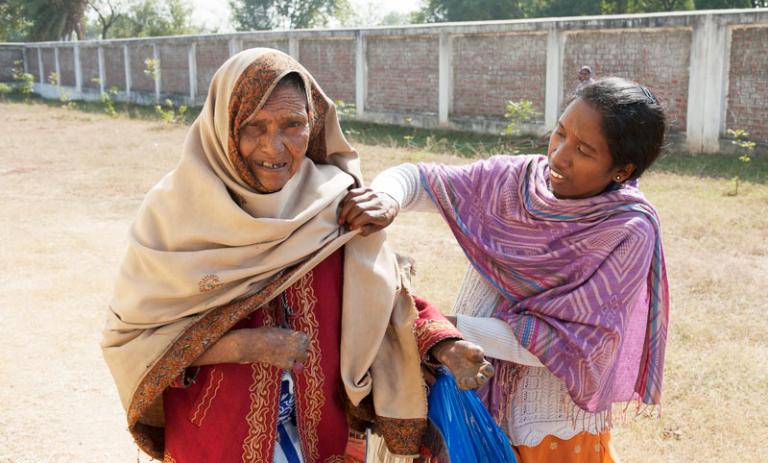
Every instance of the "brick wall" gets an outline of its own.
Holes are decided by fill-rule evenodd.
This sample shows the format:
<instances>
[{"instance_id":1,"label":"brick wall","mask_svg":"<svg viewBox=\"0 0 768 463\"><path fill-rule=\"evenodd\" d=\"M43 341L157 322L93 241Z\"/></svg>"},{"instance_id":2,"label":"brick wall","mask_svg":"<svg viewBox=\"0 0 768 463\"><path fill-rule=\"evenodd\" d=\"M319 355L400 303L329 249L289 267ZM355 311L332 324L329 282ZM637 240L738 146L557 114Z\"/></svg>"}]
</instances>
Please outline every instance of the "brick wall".
<instances>
[{"instance_id":1,"label":"brick wall","mask_svg":"<svg viewBox=\"0 0 768 463\"><path fill-rule=\"evenodd\" d=\"M662 102L666 107L667 115L672 130L684 131L686 127L686 118L688 94L688 72L690 60L691 38L691 30L617 30L598 32L581 32L567 33L562 70L563 94L563 105L568 101L577 84L578 69L583 65L591 66L596 78L611 76L618 76L633 80L647 86Z\"/></svg>"},{"instance_id":2,"label":"brick wall","mask_svg":"<svg viewBox=\"0 0 768 463\"><path fill-rule=\"evenodd\" d=\"M729 79L729 87L726 118L726 127L733 129L742 129L748 131L752 140L768 140L768 27L751 27L749 28L736 28L732 32Z\"/></svg>"},{"instance_id":3,"label":"brick wall","mask_svg":"<svg viewBox=\"0 0 768 463\"><path fill-rule=\"evenodd\" d=\"M228 41L212 41L198 42L196 49L197 75L197 84L198 94L203 96L207 95L209 86L213 76L218 69L229 57L229 48Z\"/></svg>"},{"instance_id":4,"label":"brick wall","mask_svg":"<svg viewBox=\"0 0 768 463\"><path fill-rule=\"evenodd\" d=\"M313 40L300 42L299 53L300 61L315 78L328 96L333 100L342 100L348 103L355 103L355 57L356 45L354 40L348 39L333 39L331 40Z\"/></svg>"},{"instance_id":5,"label":"brick wall","mask_svg":"<svg viewBox=\"0 0 768 463\"><path fill-rule=\"evenodd\" d=\"M13 82L12 73L13 68L23 68L23 64L14 64L18 61L23 61L23 52L21 49L5 48L0 47L0 73L0 82Z\"/></svg>"},{"instance_id":6,"label":"brick wall","mask_svg":"<svg viewBox=\"0 0 768 463\"><path fill-rule=\"evenodd\" d=\"M524 99L532 101L535 109L540 113L539 119L543 118L546 84L546 65L547 37L545 33L535 34L482 35L456 37L453 43L453 114L460 116L481 116L502 117L505 113L507 101Z\"/></svg>"},{"instance_id":7,"label":"brick wall","mask_svg":"<svg viewBox=\"0 0 768 463\"><path fill-rule=\"evenodd\" d=\"M60 82L62 86L76 87L76 77L74 63L74 52L72 47L59 47Z\"/></svg>"},{"instance_id":8,"label":"brick wall","mask_svg":"<svg viewBox=\"0 0 768 463\"><path fill-rule=\"evenodd\" d=\"M131 78L131 92L138 91L148 93L155 93L155 87L154 78L145 74L146 65L145 60L153 58L153 46L134 46L129 46L129 55Z\"/></svg>"},{"instance_id":9,"label":"brick wall","mask_svg":"<svg viewBox=\"0 0 768 463\"><path fill-rule=\"evenodd\" d=\"M56 67L55 50L52 48L45 48L41 50L42 52L42 57L44 73L43 78L45 83L50 83L49 78L51 74L56 72Z\"/></svg>"},{"instance_id":10,"label":"brick wall","mask_svg":"<svg viewBox=\"0 0 768 463\"><path fill-rule=\"evenodd\" d=\"M253 48L272 48L288 53L289 51L289 40L243 40L241 46L242 50Z\"/></svg>"},{"instance_id":11,"label":"brick wall","mask_svg":"<svg viewBox=\"0 0 768 463\"><path fill-rule=\"evenodd\" d=\"M132 90L143 103L156 92L153 77L145 75L145 59L153 57L153 47L157 47L162 64L161 93L186 98L189 94L188 46L195 43L197 70L196 102L202 102L214 72L230 55L230 43L237 43L240 48L269 47L289 52L289 45L298 44L299 60L310 70L331 98L351 102L364 93L365 103L359 117L369 121L498 132L506 101L528 99L542 115L529 129L542 132L558 118L558 100L563 106L576 86L579 66L592 65L597 77L617 75L648 85L666 106L672 130L689 130L685 145L694 152L713 152L720 149L720 127L744 128L755 140L768 143L768 18L768 10L752 9L656 14L466 23L349 30L284 31L138 39L127 41L27 44L0 44L0 79L9 80L14 60L23 57L20 49L26 49L26 67L39 83L55 70L52 47L59 47L60 82L67 87L75 86L73 45L80 49L83 88L89 90L74 98L92 99L99 86L91 80L98 77L98 45L104 47L106 85L124 86L122 47L126 44L129 50ZM357 66L357 49L365 44L365 66ZM449 66L439 67L441 52L451 53ZM441 77L449 81L447 94L439 95ZM54 97L47 87L38 88L42 95ZM43 73L38 70L38 52L44 61ZM439 36L448 40L441 49Z\"/></svg>"},{"instance_id":12,"label":"brick wall","mask_svg":"<svg viewBox=\"0 0 768 463\"><path fill-rule=\"evenodd\" d=\"M35 82L39 82L38 49L27 49L27 72L32 74Z\"/></svg>"},{"instance_id":13,"label":"brick wall","mask_svg":"<svg viewBox=\"0 0 768 463\"><path fill-rule=\"evenodd\" d=\"M161 67L161 88L163 93L182 95L189 95L189 47L186 45L171 44L159 46L159 52Z\"/></svg>"},{"instance_id":14,"label":"brick wall","mask_svg":"<svg viewBox=\"0 0 768 463\"><path fill-rule=\"evenodd\" d=\"M423 38L419 37L370 37L367 42L368 78L367 101L370 110L434 113L438 112L438 85L439 59L438 48L439 40L437 36Z\"/></svg>"},{"instance_id":15,"label":"brick wall","mask_svg":"<svg viewBox=\"0 0 768 463\"><path fill-rule=\"evenodd\" d=\"M125 91L125 75L124 50L122 46L105 46L103 49L105 76L105 90L113 86L122 91Z\"/></svg>"},{"instance_id":16,"label":"brick wall","mask_svg":"<svg viewBox=\"0 0 768 463\"><path fill-rule=\"evenodd\" d=\"M82 85L84 89L88 88L98 90L100 89L100 85L98 82L99 77L98 56L98 47L92 46L84 46L80 48L80 58L82 77Z\"/></svg>"}]
</instances>

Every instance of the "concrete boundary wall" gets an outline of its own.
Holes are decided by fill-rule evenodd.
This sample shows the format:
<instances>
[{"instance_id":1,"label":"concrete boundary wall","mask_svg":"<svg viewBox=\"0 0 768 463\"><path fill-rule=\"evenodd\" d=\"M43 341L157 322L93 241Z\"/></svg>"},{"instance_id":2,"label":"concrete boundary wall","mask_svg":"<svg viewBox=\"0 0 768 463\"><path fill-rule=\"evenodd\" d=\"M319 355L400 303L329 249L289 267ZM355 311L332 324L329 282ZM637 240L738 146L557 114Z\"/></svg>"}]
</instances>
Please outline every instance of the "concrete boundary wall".
<instances>
[{"instance_id":1,"label":"concrete boundary wall","mask_svg":"<svg viewBox=\"0 0 768 463\"><path fill-rule=\"evenodd\" d=\"M728 128L746 129L758 142L768 141L768 8L631 15L456 23L358 29L278 31L79 42L0 44L0 81L11 81L11 69L21 66L35 77L35 90L44 97L57 98L63 93L78 99L98 99L100 92L117 87L117 100L151 104L169 98L178 103L202 105L214 72L229 56L245 48L264 46L279 49L299 59L310 70L332 99L355 103L358 118L376 122L497 132L504 128L503 114L506 101L529 99L539 115L521 129L543 134L554 125L576 84L576 72L581 65L591 65L597 77L616 75L636 80L650 87L667 107L672 130L684 135L690 152L718 152L721 138ZM160 64L154 75L147 70L148 59ZM61 86L51 84L49 77L54 71L59 75Z\"/></svg>"}]
</instances>

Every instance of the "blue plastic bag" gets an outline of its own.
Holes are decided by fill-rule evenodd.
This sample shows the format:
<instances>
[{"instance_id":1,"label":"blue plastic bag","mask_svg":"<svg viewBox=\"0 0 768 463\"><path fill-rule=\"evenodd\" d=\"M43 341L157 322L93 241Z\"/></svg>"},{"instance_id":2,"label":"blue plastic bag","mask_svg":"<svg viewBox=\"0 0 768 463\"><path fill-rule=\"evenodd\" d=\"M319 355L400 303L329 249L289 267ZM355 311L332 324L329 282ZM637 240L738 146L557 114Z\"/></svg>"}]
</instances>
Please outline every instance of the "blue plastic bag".
<instances>
[{"instance_id":1,"label":"blue plastic bag","mask_svg":"<svg viewBox=\"0 0 768 463\"><path fill-rule=\"evenodd\" d=\"M509 439L496 424L482 402L473 391L463 391L459 389L451 373L441 367L437 372L435 384L431 388L428 398L429 411L428 416L440 432L447 448L451 463L517 463Z\"/></svg>"}]
</instances>

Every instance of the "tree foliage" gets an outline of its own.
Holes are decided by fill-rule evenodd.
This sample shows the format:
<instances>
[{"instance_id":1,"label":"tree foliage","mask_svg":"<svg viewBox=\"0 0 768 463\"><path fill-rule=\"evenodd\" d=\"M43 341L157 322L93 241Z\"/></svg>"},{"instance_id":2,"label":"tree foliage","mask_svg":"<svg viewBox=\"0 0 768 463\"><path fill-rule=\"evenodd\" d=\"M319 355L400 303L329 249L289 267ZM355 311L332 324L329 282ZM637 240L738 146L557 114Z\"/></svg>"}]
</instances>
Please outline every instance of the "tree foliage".
<instances>
[{"instance_id":1,"label":"tree foliage","mask_svg":"<svg viewBox=\"0 0 768 463\"><path fill-rule=\"evenodd\" d=\"M79 38L83 38L82 22L87 5L85 0L0 0L0 35L4 39L35 41L52 41L64 39L76 34Z\"/></svg>"},{"instance_id":2,"label":"tree foliage","mask_svg":"<svg viewBox=\"0 0 768 463\"><path fill-rule=\"evenodd\" d=\"M161 2L153 0L139 0L128 3L114 0L110 2L104 2L116 6L112 24L105 30L102 25L106 24L99 19L101 27L101 37L106 38L109 31L109 38L147 37L190 34L204 32L203 28L192 23L192 7L184 0L168 0Z\"/></svg>"},{"instance_id":3,"label":"tree foliage","mask_svg":"<svg viewBox=\"0 0 768 463\"><path fill-rule=\"evenodd\" d=\"M343 0L230 0L230 5L234 25L237 31L280 29L291 29L308 28L326 25L329 19L336 14L344 3Z\"/></svg>"},{"instance_id":4,"label":"tree foliage","mask_svg":"<svg viewBox=\"0 0 768 463\"><path fill-rule=\"evenodd\" d=\"M422 8L418 13L417 21L424 22L464 21L528 18L639 13L678 11L699 9L738 8L763 7L768 5L768 0L476 0L471 2L462 0L423 0Z\"/></svg>"},{"instance_id":5,"label":"tree foliage","mask_svg":"<svg viewBox=\"0 0 768 463\"><path fill-rule=\"evenodd\" d=\"M126 14L126 2L121 0L88 0L88 5L91 11L95 13L97 22L100 27L100 31L99 38L103 39L107 39L110 28Z\"/></svg>"},{"instance_id":6,"label":"tree foliage","mask_svg":"<svg viewBox=\"0 0 768 463\"><path fill-rule=\"evenodd\" d=\"M536 3L530 0L478 0L470 2L462 0L427 0L422 10L423 18L428 22L443 22L489 20L524 18L530 16L530 10Z\"/></svg>"},{"instance_id":7,"label":"tree foliage","mask_svg":"<svg viewBox=\"0 0 768 463\"><path fill-rule=\"evenodd\" d=\"M4 0L0 0L0 42L24 41L28 34L28 30L31 25L28 19L24 16L22 2L18 1Z\"/></svg>"}]
</instances>

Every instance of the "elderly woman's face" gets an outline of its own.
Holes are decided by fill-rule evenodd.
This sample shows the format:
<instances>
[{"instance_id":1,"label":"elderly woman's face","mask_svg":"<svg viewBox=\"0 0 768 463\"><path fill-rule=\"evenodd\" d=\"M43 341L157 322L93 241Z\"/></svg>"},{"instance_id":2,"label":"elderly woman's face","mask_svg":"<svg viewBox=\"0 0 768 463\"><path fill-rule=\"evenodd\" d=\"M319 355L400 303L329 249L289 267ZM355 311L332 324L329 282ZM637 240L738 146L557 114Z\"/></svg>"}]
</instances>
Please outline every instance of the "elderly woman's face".
<instances>
[{"instance_id":1,"label":"elderly woman's face","mask_svg":"<svg viewBox=\"0 0 768 463\"><path fill-rule=\"evenodd\" d=\"M281 190L299 168L306 154L310 131L306 97L304 93L292 85L280 83L273 91L262 108L240 130L239 150L248 168L258 183L257 190L262 193L271 193Z\"/></svg>"}]
</instances>

